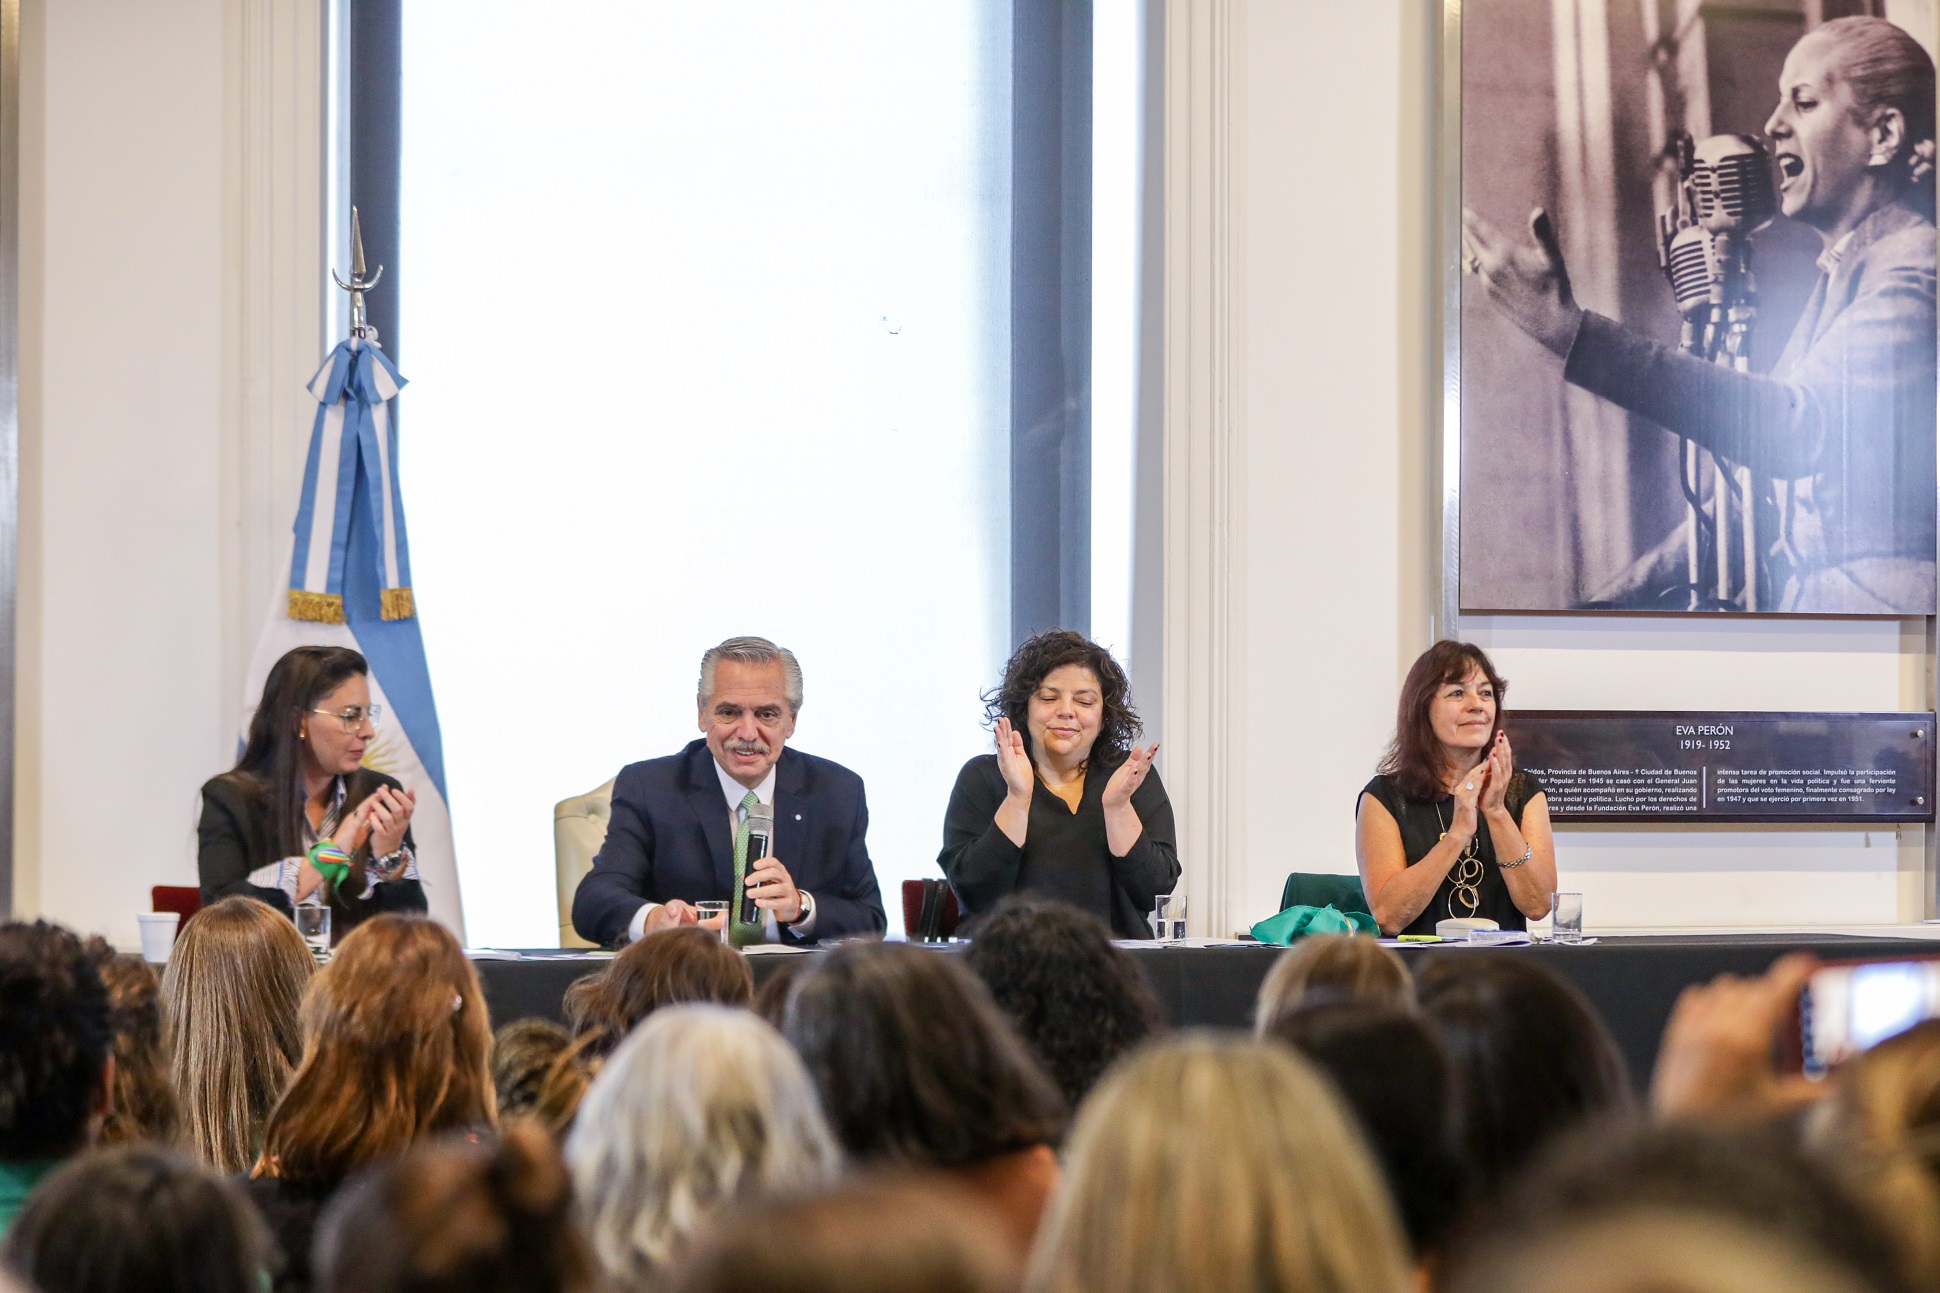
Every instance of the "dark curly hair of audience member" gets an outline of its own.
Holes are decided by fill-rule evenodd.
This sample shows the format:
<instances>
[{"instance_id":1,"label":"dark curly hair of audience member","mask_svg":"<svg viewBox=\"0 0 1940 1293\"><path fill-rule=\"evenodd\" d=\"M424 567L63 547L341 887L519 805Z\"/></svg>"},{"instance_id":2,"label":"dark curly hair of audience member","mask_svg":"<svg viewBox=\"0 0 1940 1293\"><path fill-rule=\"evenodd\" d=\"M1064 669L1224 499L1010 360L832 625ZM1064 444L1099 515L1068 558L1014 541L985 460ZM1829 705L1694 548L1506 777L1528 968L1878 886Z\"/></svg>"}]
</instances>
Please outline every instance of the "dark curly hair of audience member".
<instances>
[{"instance_id":1,"label":"dark curly hair of audience member","mask_svg":"<svg viewBox=\"0 0 1940 1293\"><path fill-rule=\"evenodd\" d=\"M492 1074L501 1118L531 1111L538 1101L543 1083L551 1065L570 1043L570 1034L559 1024L542 1018L524 1018L507 1023L495 1032L492 1053Z\"/></svg>"},{"instance_id":2,"label":"dark curly hair of audience member","mask_svg":"<svg viewBox=\"0 0 1940 1293\"><path fill-rule=\"evenodd\" d=\"M1587 1124L1633 1112L1635 1101L1625 1063L1606 1025L1576 987L1529 959L1501 952L1449 952L1429 959L1415 980L1420 1009L1447 1048L1463 1099L1464 1147L1475 1204L1483 1207L1517 1172L1558 1138Z\"/></svg>"},{"instance_id":3,"label":"dark curly hair of audience member","mask_svg":"<svg viewBox=\"0 0 1940 1293\"><path fill-rule=\"evenodd\" d=\"M1454 1073L1442 1044L1421 1016L1393 1004L1341 996L1330 999L1323 996L1275 1014L1260 1035L1288 1043L1328 1077L1356 1118L1392 1194L1414 1257L1419 1261L1437 1254L1462 1206L1464 1185L1458 1153L1458 1106Z\"/></svg>"},{"instance_id":4,"label":"dark curly hair of audience member","mask_svg":"<svg viewBox=\"0 0 1940 1293\"><path fill-rule=\"evenodd\" d=\"M100 1140L104 1145L146 1140L163 1145L175 1142L181 1111L168 1071L168 1053L164 1035L159 975L140 956L119 954L105 940L95 936L87 942L109 994L114 1035L115 1066L113 1107L102 1127Z\"/></svg>"},{"instance_id":5,"label":"dark curly hair of audience member","mask_svg":"<svg viewBox=\"0 0 1940 1293\"><path fill-rule=\"evenodd\" d=\"M1552 1144L1493 1206L1475 1214L1450 1262L1457 1271L1494 1252L1579 1223L1648 1209L1689 1217L1708 1215L1767 1234L1781 1235L1841 1266L1878 1293L1911 1293L1900 1274L1899 1253L1883 1223L1869 1213L1839 1162L1800 1147L1795 1128L1784 1122L1717 1126L1680 1121L1592 1128Z\"/></svg>"},{"instance_id":6,"label":"dark curly hair of audience member","mask_svg":"<svg viewBox=\"0 0 1940 1293\"><path fill-rule=\"evenodd\" d=\"M785 1013L795 980L802 966L802 958L770 958L768 973L756 990L753 1005L753 1012L778 1031L783 1028Z\"/></svg>"},{"instance_id":7,"label":"dark curly hair of audience member","mask_svg":"<svg viewBox=\"0 0 1940 1293\"><path fill-rule=\"evenodd\" d=\"M1019 646L1007 662L1000 686L982 695L986 724L993 727L999 719L1008 718L1017 732L1029 734L1029 700L1052 671L1067 665L1078 665L1090 670L1098 680L1101 692L1102 712L1093 755L1108 764L1124 757L1142 731L1142 722L1129 700L1130 687L1126 674L1107 649L1070 630L1055 630L1036 635Z\"/></svg>"},{"instance_id":8,"label":"dark curly hair of audience member","mask_svg":"<svg viewBox=\"0 0 1940 1293\"><path fill-rule=\"evenodd\" d=\"M78 937L66 929L43 922L0 924L0 1160L58 1159L87 1145L93 1118L103 1099L106 1062L114 1044L110 1001L96 963Z\"/></svg>"},{"instance_id":9,"label":"dark curly hair of audience member","mask_svg":"<svg viewBox=\"0 0 1940 1293\"><path fill-rule=\"evenodd\" d=\"M40 1293L262 1293L272 1248L264 1225L238 1186L174 1150L151 1145L125 1145L81 1155L41 1183L9 1231L3 1254L7 1266L28 1278Z\"/></svg>"},{"instance_id":10,"label":"dark curly hair of audience member","mask_svg":"<svg viewBox=\"0 0 1940 1293\"><path fill-rule=\"evenodd\" d=\"M598 1286L590 1248L573 1224L571 1179L549 1134L530 1120L512 1120L495 1140L451 1138L416 1147L402 1158L359 1177L332 1202L319 1225L317 1293L582 1293Z\"/></svg>"},{"instance_id":11,"label":"dark curly hair of audience member","mask_svg":"<svg viewBox=\"0 0 1940 1293\"><path fill-rule=\"evenodd\" d=\"M1062 1091L1070 1109L1077 1106L1111 1063L1164 1026L1159 1007L1131 955L1113 945L1109 928L1092 915L1065 903L1015 894L1001 902L979 921L966 960Z\"/></svg>"}]
</instances>

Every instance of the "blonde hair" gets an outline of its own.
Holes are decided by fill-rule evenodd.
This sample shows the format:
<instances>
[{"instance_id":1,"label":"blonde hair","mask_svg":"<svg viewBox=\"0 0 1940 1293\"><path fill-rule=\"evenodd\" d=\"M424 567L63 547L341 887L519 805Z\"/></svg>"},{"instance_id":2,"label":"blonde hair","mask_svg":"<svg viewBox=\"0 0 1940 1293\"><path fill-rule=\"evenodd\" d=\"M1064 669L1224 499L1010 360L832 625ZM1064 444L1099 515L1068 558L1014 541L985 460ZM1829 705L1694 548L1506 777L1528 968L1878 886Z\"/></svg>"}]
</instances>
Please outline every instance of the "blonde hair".
<instances>
[{"instance_id":1,"label":"blonde hair","mask_svg":"<svg viewBox=\"0 0 1940 1293\"><path fill-rule=\"evenodd\" d=\"M180 1137L185 1146L211 1168L231 1175L248 1171L256 1159L264 1122L285 1088L302 1052L299 1007L316 965L292 921L260 901L232 896L199 911L182 929L160 983L168 1040L168 1074L180 1103Z\"/></svg>"},{"instance_id":2,"label":"blonde hair","mask_svg":"<svg viewBox=\"0 0 1940 1293\"><path fill-rule=\"evenodd\" d=\"M477 973L449 931L425 918L385 914L370 919L350 931L312 982L301 1011L306 1048L288 1089L268 1119L255 1175L332 1185L366 1164L398 1156L418 1140L443 1131L489 1128L496 1124L496 1101L490 1066L492 1032Z\"/></svg>"},{"instance_id":3,"label":"blonde hair","mask_svg":"<svg viewBox=\"0 0 1940 1293\"><path fill-rule=\"evenodd\" d=\"M1751 1228L1716 1216L1694 1216L1645 1207L1546 1233L1532 1242L1503 1244L1464 1264L1445 1285L1453 1293L1863 1293L1869 1284L1777 1231Z\"/></svg>"},{"instance_id":4,"label":"blonde hair","mask_svg":"<svg viewBox=\"0 0 1940 1293\"><path fill-rule=\"evenodd\" d=\"M566 1145L566 1157L576 1183L581 1218L603 1267L622 1285L637 1286L666 1271L683 1252L696 1228L725 1206L752 1192L821 1185L834 1178L840 1158L807 1069L774 1028L745 1011L711 1005L664 1007L639 1026L593 1079Z\"/></svg>"},{"instance_id":5,"label":"blonde hair","mask_svg":"<svg viewBox=\"0 0 1940 1293\"><path fill-rule=\"evenodd\" d=\"M1276 1019L1291 1009L1297 1008L1307 996L1322 992L1389 1005L1413 1012L1416 1002L1412 978L1398 954L1369 936L1331 934L1306 937L1277 958L1260 988L1256 1002L1255 1035L1264 1037Z\"/></svg>"},{"instance_id":6,"label":"blonde hair","mask_svg":"<svg viewBox=\"0 0 1940 1293\"><path fill-rule=\"evenodd\" d=\"M1149 1048L1108 1075L1084 1106L1068 1148L1064 1178L1047 1214L1026 1287L1034 1293L1137 1293L1216 1289L1326 1290L1330 1293L1398 1293L1409 1286L1404 1240L1391 1202L1360 1136L1325 1079L1290 1050L1234 1038L1195 1036Z\"/></svg>"}]
</instances>

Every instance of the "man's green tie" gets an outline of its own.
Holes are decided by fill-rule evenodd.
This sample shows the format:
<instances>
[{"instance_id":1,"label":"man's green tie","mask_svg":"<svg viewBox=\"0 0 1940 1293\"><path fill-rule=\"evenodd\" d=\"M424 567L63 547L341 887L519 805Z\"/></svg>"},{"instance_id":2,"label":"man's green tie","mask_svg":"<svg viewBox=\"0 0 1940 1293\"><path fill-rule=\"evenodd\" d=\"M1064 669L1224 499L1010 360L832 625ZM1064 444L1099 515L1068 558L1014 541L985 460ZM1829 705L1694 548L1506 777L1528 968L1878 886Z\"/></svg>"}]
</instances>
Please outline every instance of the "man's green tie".
<instances>
[{"instance_id":1,"label":"man's green tie","mask_svg":"<svg viewBox=\"0 0 1940 1293\"><path fill-rule=\"evenodd\" d=\"M747 855L750 835L749 816L752 808L760 802L754 791L747 791L739 806L739 819L734 840L734 880L729 906L729 939L736 947L763 942L765 935L764 922L749 923L740 919L742 904L747 892L745 884L748 860Z\"/></svg>"}]
</instances>

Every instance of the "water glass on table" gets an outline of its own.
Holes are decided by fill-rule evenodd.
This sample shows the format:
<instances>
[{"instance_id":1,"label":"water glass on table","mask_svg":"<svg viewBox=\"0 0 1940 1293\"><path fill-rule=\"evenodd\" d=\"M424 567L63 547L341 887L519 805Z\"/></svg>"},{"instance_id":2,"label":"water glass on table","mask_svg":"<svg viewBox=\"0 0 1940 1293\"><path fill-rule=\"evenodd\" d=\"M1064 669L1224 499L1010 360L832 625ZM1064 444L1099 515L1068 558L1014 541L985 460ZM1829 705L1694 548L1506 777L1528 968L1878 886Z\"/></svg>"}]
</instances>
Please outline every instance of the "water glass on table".
<instances>
[{"instance_id":1,"label":"water glass on table","mask_svg":"<svg viewBox=\"0 0 1940 1293\"><path fill-rule=\"evenodd\" d=\"M1552 926L1550 941L1563 944L1581 944L1583 937L1583 896L1579 893L1559 893L1553 893L1551 914Z\"/></svg>"},{"instance_id":2,"label":"water glass on table","mask_svg":"<svg viewBox=\"0 0 1940 1293\"><path fill-rule=\"evenodd\" d=\"M1154 910L1149 917L1155 940L1162 942L1182 941L1186 934L1185 901L1184 895L1158 895L1155 900Z\"/></svg>"},{"instance_id":3,"label":"water glass on table","mask_svg":"<svg viewBox=\"0 0 1940 1293\"><path fill-rule=\"evenodd\" d=\"M731 941L728 927L729 923L728 918L730 903L726 900L707 900L694 903L699 920L703 922L719 917L721 921L717 932L722 942L727 943Z\"/></svg>"},{"instance_id":4,"label":"water glass on table","mask_svg":"<svg viewBox=\"0 0 1940 1293\"><path fill-rule=\"evenodd\" d=\"M305 902L295 905L294 916L296 927L318 962L328 960L331 943L331 912L329 907L320 902Z\"/></svg>"}]
</instances>

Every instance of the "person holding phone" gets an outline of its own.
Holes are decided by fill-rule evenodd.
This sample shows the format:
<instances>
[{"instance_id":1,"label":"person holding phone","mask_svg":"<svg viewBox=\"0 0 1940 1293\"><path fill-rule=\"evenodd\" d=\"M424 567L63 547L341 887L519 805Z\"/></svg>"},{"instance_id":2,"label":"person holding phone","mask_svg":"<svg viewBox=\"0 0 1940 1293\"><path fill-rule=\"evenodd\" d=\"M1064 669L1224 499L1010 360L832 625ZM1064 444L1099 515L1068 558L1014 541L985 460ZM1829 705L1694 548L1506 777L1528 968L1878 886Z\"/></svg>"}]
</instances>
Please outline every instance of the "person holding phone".
<instances>
[{"instance_id":1,"label":"person holding phone","mask_svg":"<svg viewBox=\"0 0 1940 1293\"><path fill-rule=\"evenodd\" d=\"M367 661L357 650L305 645L288 652L271 668L237 766L204 784L199 834L198 870L203 905L234 895L252 896L288 914L298 902L321 901L333 908L333 939L381 911L424 912L428 906L418 874L410 825L416 799L396 779L363 764L374 740L381 709L371 702Z\"/></svg>"},{"instance_id":2,"label":"person holding phone","mask_svg":"<svg viewBox=\"0 0 1940 1293\"><path fill-rule=\"evenodd\" d=\"M1484 653L1472 644L1443 640L1416 660L1403 684L1394 737L1375 778L1362 790L1357 807L1356 850L1364 893L1382 934L1433 934L1439 919L1486 918L1502 929L1525 930L1527 919L1546 916L1557 881L1546 794L1539 780L1515 768L1499 705L1506 685Z\"/></svg>"}]
</instances>

